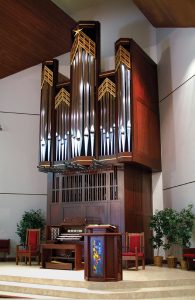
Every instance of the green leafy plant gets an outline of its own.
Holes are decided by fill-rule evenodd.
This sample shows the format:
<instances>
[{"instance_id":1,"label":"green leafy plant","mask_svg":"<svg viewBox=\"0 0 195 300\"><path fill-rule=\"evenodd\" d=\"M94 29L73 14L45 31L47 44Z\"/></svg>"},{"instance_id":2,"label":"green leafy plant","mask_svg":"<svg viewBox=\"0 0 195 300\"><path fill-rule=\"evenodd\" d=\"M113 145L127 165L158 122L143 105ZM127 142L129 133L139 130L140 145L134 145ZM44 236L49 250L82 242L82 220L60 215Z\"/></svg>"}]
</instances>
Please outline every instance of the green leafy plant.
<instances>
[{"instance_id":1,"label":"green leafy plant","mask_svg":"<svg viewBox=\"0 0 195 300\"><path fill-rule=\"evenodd\" d=\"M157 249L157 255L159 254L159 250L161 246L166 250L171 251L174 245L178 245L182 247L190 247L190 241L192 234L193 227L195 216L192 211L193 205L188 205L188 207L183 209L179 212L171 208L166 208L162 210L156 212L151 218L150 223L150 227L153 231L153 236L151 240L154 249Z\"/></svg>"},{"instance_id":2,"label":"green leafy plant","mask_svg":"<svg viewBox=\"0 0 195 300\"><path fill-rule=\"evenodd\" d=\"M179 213L175 210L171 208L166 208L163 210L162 219L162 228L163 234L165 238L164 248L165 250L169 250L173 245L175 245L179 244L179 225L178 227L179 221Z\"/></svg>"},{"instance_id":3,"label":"green leafy plant","mask_svg":"<svg viewBox=\"0 0 195 300\"><path fill-rule=\"evenodd\" d=\"M193 205L188 205L188 206L185 210L185 208L180 211L178 223L178 228L179 244L183 247L190 247L191 245L190 238L191 240L195 216L192 211Z\"/></svg>"},{"instance_id":4,"label":"green leafy plant","mask_svg":"<svg viewBox=\"0 0 195 300\"><path fill-rule=\"evenodd\" d=\"M45 219L41 210L40 209L36 210L31 209L30 211L25 211L19 223L17 223L17 229L16 233L20 238L20 243L24 244L26 239L26 231L27 229L40 228L41 230L41 235L43 235L43 231L45 224Z\"/></svg>"},{"instance_id":5,"label":"green leafy plant","mask_svg":"<svg viewBox=\"0 0 195 300\"><path fill-rule=\"evenodd\" d=\"M162 217L163 211L160 211L156 210L153 216L151 216L149 227L153 230L153 235L151 239L153 248L156 249L157 249L157 256L159 256L159 252L160 248L164 245L163 237L164 237L162 226Z\"/></svg>"}]
</instances>

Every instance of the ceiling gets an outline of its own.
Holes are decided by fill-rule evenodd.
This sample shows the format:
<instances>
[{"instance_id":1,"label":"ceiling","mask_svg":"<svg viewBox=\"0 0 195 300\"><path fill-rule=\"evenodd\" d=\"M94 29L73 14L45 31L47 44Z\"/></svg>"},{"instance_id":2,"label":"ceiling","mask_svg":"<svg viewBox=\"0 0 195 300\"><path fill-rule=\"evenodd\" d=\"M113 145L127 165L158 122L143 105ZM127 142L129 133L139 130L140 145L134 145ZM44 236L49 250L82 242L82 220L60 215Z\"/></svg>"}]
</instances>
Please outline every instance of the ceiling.
<instances>
[{"instance_id":1,"label":"ceiling","mask_svg":"<svg viewBox=\"0 0 195 300\"><path fill-rule=\"evenodd\" d=\"M195 27L195 0L132 0L154 27Z\"/></svg>"},{"instance_id":2,"label":"ceiling","mask_svg":"<svg viewBox=\"0 0 195 300\"><path fill-rule=\"evenodd\" d=\"M76 9L83 7L91 7L98 4L98 2L103 0L52 0L54 1L46 0L0 0L0 79L38 64L45 60L53 58L70 51L71 43L71 29L75 24L74 20L57 6L53 2L58 3L63 2L67 8L66 12L71 15ZM195 0L132 0L154 27L195 27Z\"/></svg>"},{"instance_id":3,"label":"ceiling","mask_svg":"<svg viewBox=\"0 0 195 300\"><path fill-rule=\"evenodd\" d=\"M47 60L70 51L71 43L71 28L75 25L75 21L53 3L49 0L0 0L0 78L2 78L22 70L38 64L45 60Z\"/></svg>"}]
</instances>

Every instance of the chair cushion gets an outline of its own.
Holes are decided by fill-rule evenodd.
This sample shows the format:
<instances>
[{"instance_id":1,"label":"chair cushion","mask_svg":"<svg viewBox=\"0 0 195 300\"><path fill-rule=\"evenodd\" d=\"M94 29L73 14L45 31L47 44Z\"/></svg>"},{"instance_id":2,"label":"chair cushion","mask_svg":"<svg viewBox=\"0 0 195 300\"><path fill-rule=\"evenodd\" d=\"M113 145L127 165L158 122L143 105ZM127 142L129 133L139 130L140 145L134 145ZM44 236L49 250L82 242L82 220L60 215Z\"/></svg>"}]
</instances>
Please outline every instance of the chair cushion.
<instances>
[{"instance_id":1,"label":"chair cushion","mask_svg":"<svg viewBox=\"0 0 195 300\"><path fill-rule=\"evenodd\" d=\"M191 258L195 258L195 253L187 253L183 254L183 257Z\"/></svg>"},{"instance_id":2,"label":"chair cushion","mask_svg":"<svg viewBox=\"0 0 195 300\"><path fill-rule=\"evenodd\" d=\"M134 252L126 252L121 254L123 255L121 256L127 256L125 257L130 256L132 256L130 257L135 256L136 256L136 253ZM144 253L143 252L139 252L137 253L138 257L144 257Z\"/></svg>"}]
</instances>

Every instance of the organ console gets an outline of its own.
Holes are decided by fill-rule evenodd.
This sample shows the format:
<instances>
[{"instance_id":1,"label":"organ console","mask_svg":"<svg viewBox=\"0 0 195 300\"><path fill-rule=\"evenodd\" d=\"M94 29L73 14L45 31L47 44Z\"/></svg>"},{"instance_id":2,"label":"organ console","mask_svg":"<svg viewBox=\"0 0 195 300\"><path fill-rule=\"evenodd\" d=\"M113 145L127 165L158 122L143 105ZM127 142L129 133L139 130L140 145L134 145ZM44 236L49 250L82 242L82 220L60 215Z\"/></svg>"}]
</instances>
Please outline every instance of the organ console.
<instances>
[{"instance_id":1,"label":"organ console","mask_svg":"<svg viewBox=\"0 0 195 300\"><path fill-rule=\"evenodd\" d=\"M72 217L68 217L64 219L64 220L59 226L55 225L47 225L46 230L46 240L47 242L60 243L66 243L79 242L83 241L83 238L82 234L85 233L85 228L87 224L86 219L85 219L78 217L70 218Z\"/></svg>"},{"instance_id":2,"label":"organ console","mask_svg":"<svg viewBox=\"0 0 195 300\"><path fill-rule=\"evenodd\" d=\"M72 270L72 269L76 270L83 269L83 263L84 259L83 254L83 239L84 239L82 234L85 232L86 220L82 218L76 217L78 218L66 218L59 226L55 226L51 225L46 227L46 244L41 244L42 252L42 267L44 268L67 269Z\"/></svg>"}]
</instances>

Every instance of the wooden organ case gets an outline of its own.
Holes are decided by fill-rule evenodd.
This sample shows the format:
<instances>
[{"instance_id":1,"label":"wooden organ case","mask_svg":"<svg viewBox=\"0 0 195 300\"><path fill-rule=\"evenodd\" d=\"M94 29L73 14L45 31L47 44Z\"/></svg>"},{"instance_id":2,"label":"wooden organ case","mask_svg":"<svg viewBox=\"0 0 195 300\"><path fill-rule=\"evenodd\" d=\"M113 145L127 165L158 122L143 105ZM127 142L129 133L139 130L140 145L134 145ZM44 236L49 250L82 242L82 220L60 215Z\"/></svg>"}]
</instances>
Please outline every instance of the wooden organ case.
<instances>
[{"instance_id":1,"label":"wooden organ case","mask_svg":"<svg viewBox=\"0 0 195 300\"><path fill-rule=\"evenodd\" d=\"M157 66L145 52L131 39L119 39L115 44L115 70L100 73L100 23L93 21L80 21L72 32L72 46L70 58L71 71L70 80L60 84L55 83L51 90L47 83L42 84L40 131L40 157L39 170L48 173L47 225L58 226L66 217L80 217L88 219L95 223L98 218L100 224L115 224L121 233L127 232L145 232L145 246L146 262L152 260L152 249L149 241L151 234L148 224L152 211L152 172L161 170L160 137L158 102ZM52 150L46 156L43 141L42 135ZM44 115L49 103L51 107L51 118ZM47 129L51 127L51 139ZM52 91L46 94L48 88Z\"/></svg>"},{"instance_id":2,"label":"wooden organ case","mask_svg":"<svg viewBox=\"0 0 195 300\"><path fill-rule=\"evenodd\" d=\"M132 39L120 39L115 43L116 73L117 89L118 133L118 162L134 162L149 168L149 169L158 171L161 170L160 128L159 119L158 85L157 80L157 66Z\"/></svg>"}]
</instances>

